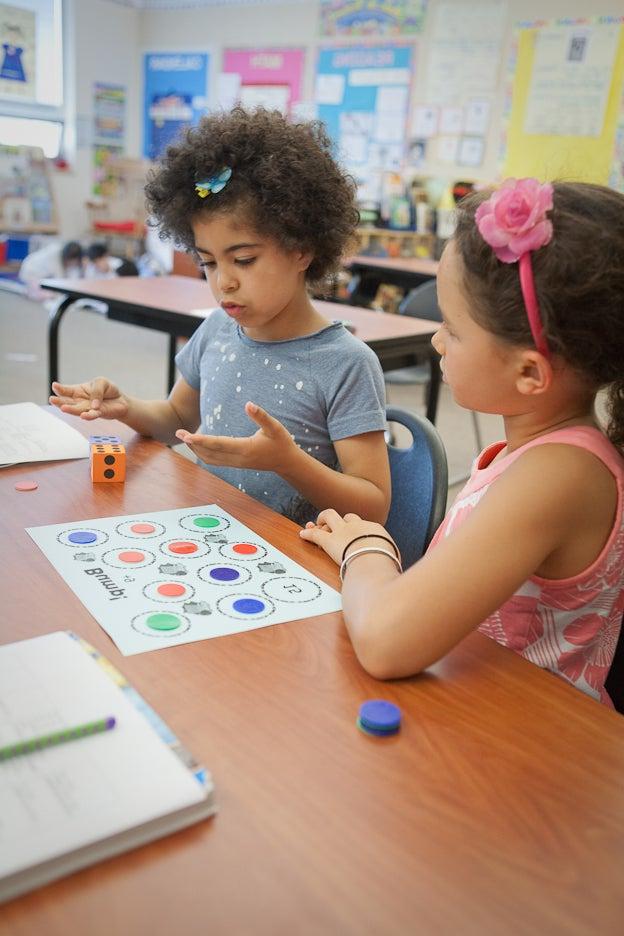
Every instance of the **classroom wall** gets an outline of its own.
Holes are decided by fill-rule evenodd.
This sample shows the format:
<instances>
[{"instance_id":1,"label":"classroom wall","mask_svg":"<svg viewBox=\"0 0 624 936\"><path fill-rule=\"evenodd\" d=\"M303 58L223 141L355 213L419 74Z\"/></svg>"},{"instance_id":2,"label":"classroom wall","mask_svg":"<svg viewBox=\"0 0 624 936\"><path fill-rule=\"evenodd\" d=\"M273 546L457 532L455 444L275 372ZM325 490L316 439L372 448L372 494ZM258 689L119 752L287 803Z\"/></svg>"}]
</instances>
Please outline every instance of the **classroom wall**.
<instances>
[{"instance_id":1,"label":"classroom wall","mask_svg":"<svg viewBox=\"0 0 624 936\"><path fill-rule=\"evenodd\" d=\"M74 32L70 54L75 72L78 147L76 160L71 172L61 177L57 172L57 188L63 235L73 236L86 226L84 201L90 194L92 179L90 146L85 144L89 122L93 115L92 86L95 81L116 82L127 86L127 156L140 156L142 148L142 57L145 52L205 51L210 54L209 96L213 101L223 48L275 46L303 47L307 49L303 91L304 100L312 100L316 60L315 53L320 41L318 34L318 2L266 5L217 5L201 8L143 12L105 0L68 0L68 13ZM505 72L514 23L521 20L624 14L624 0L507 0L507 24L501 68L501 79ZM503 82L493 108L483 164L469 173L469 177L488 180L497 177L503 102ZM438 0L429 0L426 29L415 41L417 51L410 106L418 102L427 66L427 42ZM457 170L446 169L429 161L423 171L442 177L457 178ZM334 45L348 45L347 40L333 40Z\"/></svg>"},{"instance_id":2,"label":"classroom wall","mask_svg":"<svg viewBox=\"0 0 624 936\"><path fill-rule=\"evenodd\" d=\"M80 236L86 231L88 221L84 203L91 196L93 181L93 87L96 82L124 85L127 90L126 117L126 156L139 157L141 149L141 97L140 14L138 10L103 0L66 0L67 58L68 75L66 93L74 121L69 157L70 169L55 172L55 189L61 229L60 234L64 239Z\"/></svg>"}]
</instances>

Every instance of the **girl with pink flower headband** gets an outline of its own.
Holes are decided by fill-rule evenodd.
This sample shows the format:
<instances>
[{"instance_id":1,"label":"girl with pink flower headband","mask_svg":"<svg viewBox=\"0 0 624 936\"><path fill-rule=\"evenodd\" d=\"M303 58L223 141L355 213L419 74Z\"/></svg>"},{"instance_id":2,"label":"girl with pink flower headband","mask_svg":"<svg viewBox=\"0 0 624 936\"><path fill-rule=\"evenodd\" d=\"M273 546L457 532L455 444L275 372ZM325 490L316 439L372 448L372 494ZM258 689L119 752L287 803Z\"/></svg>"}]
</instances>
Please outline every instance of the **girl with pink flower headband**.
<instances>
[{"instance_id":1,"label":"girl with pink flower headband","mask_svg":"<svg viewBox=\"0 0 624 936\"><path fill-rule=\"evenodd\" d=\"M469 409L502 415L506 439L487 447L476 460L471 477L451 507L424 557L403 573L398 550L382 526L326 509L300 535L324 549L341 566L344 618L358 658L371 675L381 679L412 676L432 665L472 631L477 630L604 704L624 709L624 686L618 686L611 670L624 610L624 196L602 186L580 183L544 183L531 179L507 179L499 188L471 195L458 204L456 232L443 251L438 276L438 298L443 322L431 342L441 357L442 373L457 403ZM594 408L599 391L605 420L599 419Z\"/></svg>"}]
</instances>

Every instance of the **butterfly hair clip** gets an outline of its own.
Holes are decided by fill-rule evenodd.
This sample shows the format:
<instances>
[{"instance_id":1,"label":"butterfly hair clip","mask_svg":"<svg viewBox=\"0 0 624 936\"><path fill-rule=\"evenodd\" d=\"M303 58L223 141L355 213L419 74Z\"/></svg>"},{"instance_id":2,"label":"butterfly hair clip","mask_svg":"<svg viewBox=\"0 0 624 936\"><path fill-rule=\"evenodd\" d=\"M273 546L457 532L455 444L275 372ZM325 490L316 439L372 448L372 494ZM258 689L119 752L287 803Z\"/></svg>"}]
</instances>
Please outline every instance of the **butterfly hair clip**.
<instances>
[{"instance_id":1,"label":"butterfly hair clip","mask_svg":"<svg viewBox=\"0 0 624 936\"><path fill-rule=\"evenodd\" d=\"M210 194L216 194L223 190L232 176L232 169L226 166L217 174L206 180L199 181L195 183L195 189L200 198L205 198Z\"/></svg>"}]
</instances>

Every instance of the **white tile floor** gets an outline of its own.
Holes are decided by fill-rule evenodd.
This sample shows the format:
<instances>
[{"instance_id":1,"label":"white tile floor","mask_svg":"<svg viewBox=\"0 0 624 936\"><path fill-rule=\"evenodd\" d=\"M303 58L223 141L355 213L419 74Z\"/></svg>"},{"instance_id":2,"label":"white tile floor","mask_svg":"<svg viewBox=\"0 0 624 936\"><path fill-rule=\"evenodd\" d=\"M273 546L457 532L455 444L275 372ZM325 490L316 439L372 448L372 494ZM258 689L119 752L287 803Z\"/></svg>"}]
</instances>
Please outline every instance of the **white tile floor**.
<instances>
[{"instance_id":1,"label":"white tile floor","mask_svg":"<svg viewBox=\"0 0 624 936\"><path fill-rule=\"evenodd\" d=\"M168 337L158 332L113 322L94 312L71 309L65 314L60 330L60 376L65 383L77 382L102 374L116 381L129 393L146 398L162 398L166 392L166 360ZM37 403L46 403L49 393L47 378L47 311L43 306L11 293L0 292L0 404L30 400ZM442 386L437 425L446 448L451 480L466 475L477 450L470 414L454 404L447 387ZM423 387L393 386L389 388L389 402L403 408L424 412ZM479 421L484 444L502 438L502 422L499 417L480 414ZM449 496L458 488L456 484Z\"/></svg>"}]
</instances>

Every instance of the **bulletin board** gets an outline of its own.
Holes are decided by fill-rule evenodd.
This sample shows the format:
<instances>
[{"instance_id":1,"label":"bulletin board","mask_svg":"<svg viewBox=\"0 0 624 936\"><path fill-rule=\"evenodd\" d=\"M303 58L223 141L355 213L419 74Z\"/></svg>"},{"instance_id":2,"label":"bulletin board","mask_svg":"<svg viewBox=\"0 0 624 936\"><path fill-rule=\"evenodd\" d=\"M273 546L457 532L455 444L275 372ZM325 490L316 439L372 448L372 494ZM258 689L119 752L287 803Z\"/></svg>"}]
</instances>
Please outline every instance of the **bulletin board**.
<instances>
[{"instance_id":1,"label":"bulletin board","mask_svg":"<svg viewBox=\"0 0 624 936\"><path fill-rule=\"evenodd\" d=\"M56 233L58 229L57 214L48 162L40 148L23 146L15 147L0 144L0 232L48 233Z\"/></svg>"},{"instance_id":2,"label":"bulletin board","mask_svg":"<svg viewBox=\"0 0 624 936\"><path fill-rule=\"evenodd\" d=\"M185 128L197 124L207 105L207 80L209 56L204 53L164 53L149 53L144 56L144 132L143 153L146 158L154 160L162 156L168 145L174 141Z\"/></svg>"},{"instance_id":3,"label":"bulletin board","mask_svg":"<svg viewBox=\"0 0 624 936\"><path fill-rule=\"evenodd\" d=\"M515 32L509 71L514 73L507 99L502 152L503 176L533 176L543 179L566 179L613 185L617 142L622 126L622 92L624 81L624 17L593 17L573 20L560 20L520 23ZM584 64L586 79L575 88L574 61L587 52L588 58ZM547 82L550 90L540 110L538 92ZM594 62L589 58L592 42L600 51ZM565 107L566 98L574 102L574 106Z\"/></svg>"},{"instance_id":4,"label":"bulletin board","mask_svg":"<svg viewBox=\"0 0 624 936\"><path fill-rule=\"evenodd\" d=\"M237 88L233 93L233 99L248 107L260 105L279 110L286 116L301 99L302 80L305 55L305 49L269 48L252 49L225 49L223 59L223 73L238 76Z\"/></svg>"},{"instance_id":5,"label":"bulletin board","mask_svg":"<svg viewBox=\"0 0 624 936\"><path fill-rule=\"evenodd\" d=\"M430 13L431 23L424 45L425 68L423 78L415 88L415 101L410 124L410 147L408 151L407 168L417 170L428 169L431 173L452 174L470 175L486 161L489 131L499 91L504 39L507 20L507 5L499 0L438 0Z\"/></svg>"},{"instance_id":6,"label":"bulletin board","mask_svg":"<svg viewBox=\"0 0 624 936\"><path fill-rule=\"evenodd\" d=\"M324 122L343 162L359 181L365 180L376 170L400 170L404 156L409 93L415 49L413 45L388 44L372 46L324 47L319 50L317 65L315 95L319 118Z\"/></svg>"}]
</instances>

